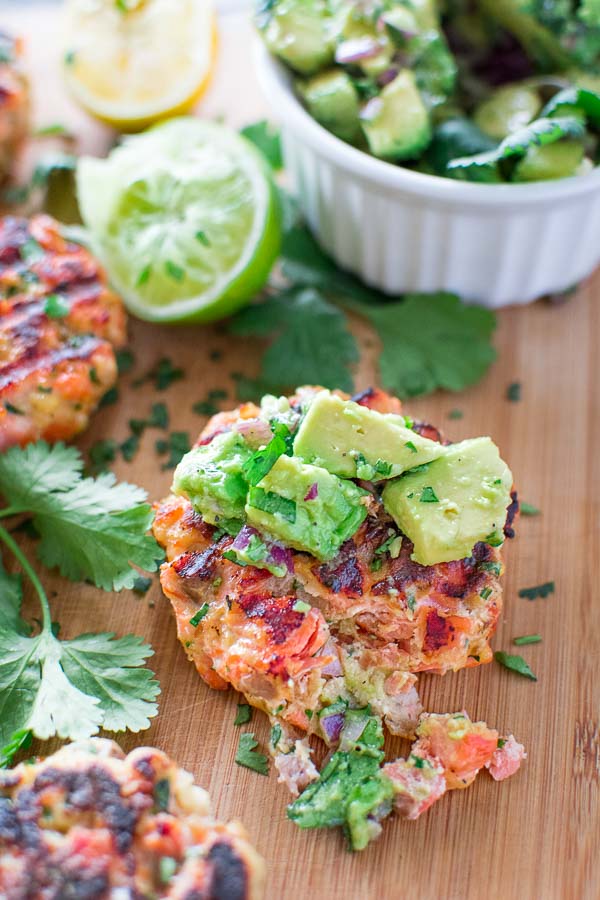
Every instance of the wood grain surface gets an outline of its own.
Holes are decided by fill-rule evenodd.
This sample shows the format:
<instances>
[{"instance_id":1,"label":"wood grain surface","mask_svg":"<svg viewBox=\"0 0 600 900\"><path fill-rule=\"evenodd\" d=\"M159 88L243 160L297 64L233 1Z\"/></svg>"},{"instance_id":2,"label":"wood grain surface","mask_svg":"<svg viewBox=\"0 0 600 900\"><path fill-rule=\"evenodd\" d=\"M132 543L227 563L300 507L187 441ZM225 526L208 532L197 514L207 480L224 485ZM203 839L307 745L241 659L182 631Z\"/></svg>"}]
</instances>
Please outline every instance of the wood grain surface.
<instances>
[{"instance_id":1,"label":"wood grain surface","mask_svg":"<svg viewBox=\"0 0 600 900\"><path fill-rule=\"evenodd\" d=\"M503 731L512 730L530 754L519 775L500 785L483 774L469 790L448 794L415 824L390 818L379 841L360 854L349 854L338 832L303 832L285 819L286 790L275 781L233 764L240 729L233 726L237 695L207 689L179 647L169 606L156 583L143 599L128 591L113 595L47 575L53 611L67 637L86 630L134 631L149 640L157 652L152 661L161 683L160 714L146 734L119 736L124 748L151 742L174 756L209 790L219 818L241 817L269 867L268 896L296 900L384 900L408 897L418 900L452 900L488 897L509 900L597 900L600 896L600 607L598 589L600 581L600 279L598 275L560 306L544 302L500 312L496 343L499 359L479 386L457 396L442 393L407 404L407 412L442 426L451 439L490 433L512 468L522 497L542 509L540 517L520 519L517 538L508 548L504 608L494 647L510 650L513 636L539 631L544 642L521 650L539 679L535 684L494 664L454 675L421 677L420 688L426 709L441 712L463 709ZM137 367L121 381L119 404L103 408L80 443L84 449L100 438L126 439L129 418L145 416L154 400L167 402L173 430L188 431L192 439L205 421L190 410L211 388L227 388L235 405L232 372L256 373L260 348L250 342L231 338L219 327L162 328L131 321L130 334ZM65 96L58 71L58 22L54 9L13 7L3 2L0 23L26 35L35 92L35 118L40 125L61 121L73 127L84 150L101 153L115 137L85 116ZM240 16L222 20L219 66L212 87L198 110L204 116L224 115L234 125L275 113L260 95L252 70L250 25ZM116 465L117 476L141 483L155 500L168 491L171 473L162 470L153 449L158 432L147 431L135 461ZM185 378L157 396L149 386L134 390L130 382L165 355L184 368ZM354 322L364 353L356 379L359 389L374 381L378 348L373 337ZM534 602L518 598L518 589L554 579L557 592ZM267 719L255 711L251 727L263 744L268 734ZM508 402L505 389L513 380L522 382L522 402ZM407 749L398 738L385 745L392 755ZM458 407L465 413L461 420L449 420L449 411ZM220 361L210 360L214 349L222 352Z\"/></svg>"}]
</instances>

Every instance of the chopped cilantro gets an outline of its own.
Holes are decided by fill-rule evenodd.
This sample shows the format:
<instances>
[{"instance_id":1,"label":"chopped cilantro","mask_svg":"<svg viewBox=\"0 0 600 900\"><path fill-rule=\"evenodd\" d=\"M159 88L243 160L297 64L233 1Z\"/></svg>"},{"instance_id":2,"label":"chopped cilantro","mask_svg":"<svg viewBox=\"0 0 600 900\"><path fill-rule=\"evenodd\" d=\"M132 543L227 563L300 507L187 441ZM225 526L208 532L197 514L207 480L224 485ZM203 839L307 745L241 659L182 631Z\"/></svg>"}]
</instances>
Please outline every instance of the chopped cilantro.
<instances>
[{"instance_id":1,"label":"chopped cilantro","mask_svg":"<svg viewBox=\"0 0 600 900\"><path fill-rule=\"evenodd\" d=\"M497 532L493 532L486 536L485 540L490 546L495 547L501 546L504 542L504 537Z\"/></svg>"},{"instance_id":2,"label":"chopped cilantro","mask_svg":"<svg viewBox=\"0 0 600 900\"><path fill-rule=\"evenodd\" d=\"M167 260L165 264L165 270L166 274L174 280L181 282L185 279L185 270L171 260Z\"/></svg>"},{"instance_id":3,"label":"chopped cilantro","mask_svg":"<svg viewBox=\"0 0 600 900\"><path fill-rule=\"evenodd\" d=\"M273 747L276 748L281 738L282 734L282 729L279 724L275 724L271 729L270 742Z\"/></svg>"},{"instance_id":4,"label":"chopped cilantro","mask_svg":"<svg viewBox=\"0 0 600 900\"><path fill-rule=\"evenodd\" d=\"M525 516L536 516L540 514L540 509L529 503L525 501L519 501L520 510L521 514Z\"/></svg>"},{"instance_id":5,"label":"chopped cilantro","mask_svg":"<svg viewBox=\"0 0 600 900\"><path fill-rule=\"evenodd\" d=\"M549 581L529 588L520 589L518 592L518 597L534 600L537 598L544 598L555 591L555 585L553 581Z\"/></svg>"},{"instance_id":6,"label":"chopped cilantro","mask_svg":"<svg viewBox=\"0 0 600 900\"><path fill-rule=\"evenodd\" d=\"M479 565L479 569L483 571L487 571L492 572L495 576L500 576L502 567L500 562L481 562Z\"/></svg>"},{"instance_id":7,"label":"chopped cilantro","mask_svg":"<svg viewBox=\"0 0 600 900\"><path fill-rule=\"evenodd\" d=\"M268 760L265 755L255 750L258 745L253 733L249 732L240 735L240 738L235 760L237 764L250 769L262 775L268 775Z\"/></svg>"},{"instance_id":8,"label":"chopped cilantro","mask_svg":"<svg viewBox=\"0 0 600 900\"><path fill-rule=\"evenodd\" d=\"M506 399L511 402L519 402L521 399L521 382L512 382L508 387L506 391Z\"/></svg>"},{"instance_id":9,"label":"chopped cilantro","mask_svg":"<svg viewBox=\"0 0 600 900\"><path fill-rule=\"evenodd\" d=\"M170 795L170 783L167 777L156 782L153 793L154 799L154 806L157 812L162 812L167 811L169 807Z\"/></svg>"},{"instance_id":10,"label":"chopped cilantro","mask_svg":"<svg viewBox=\"0 0 600 900\"><path fill-rule=\"evenodd\" d=\"M542 637L538 634L532 634L513 638L513 643L520 646L523 645L527 645L542 642Z\"/></svg>"},{"instance_id":11,"label":"chopped cilantro","mask_svg":"<svg viewBox=\"0 0 600 900\"><path fill-rule=\"evenodd\" d=\"M114 405L118 401L119 397L119 392L117 387L112 387L103 395L99 402L99 408L103 408L110 405Z\"/></svg>"},{"instance_id":12,"label":"chopped cilantro","mask_svg":"<svg viewBox=\"0 0 600 900\"><path fill-rule=\"evenodd\" d=\"M211 242L206 234L204 230L198 230L195 234L196 240L206 247L211 247Z\"/></svg>"},{"instance_id":13,"label":"chopped cilantro","mask_svg":"<svg viewBox=\"0 0 600 900\"><path fill-rule=\"evenodd\" d=\"M411 452L416 453L418 452L416 447L415 444L411 441L406 441L405 445Z\"/></svg>"},{"instance_id":14,"label":"chopped cilantro","mask_svg":"<svg viewBox=\"0 0 600 900\"><path fill-rule=\"evenodd\" d=\"M311 608L310 604L309 604L304 601L297 599L292 608L294 612L306 613L310 612Z\"/></svg>"},{"instance_id":15,"label":"chopped cilantro","mask_svg":"<svg viewBox=\"0 0 600 900\"><path fill-rule=\"evenodd\" d=\"M252 713L252 709L250 705L246 703L238 703L236 716L234 720L234 726L240 726L248 723L251 721Z\"/></svg>"},{"instance_id":16,"label":"chopped cilantro","mask_svg":"<svg viewBox=\"0 0 600 900\"><path fill-rule=\"evenodd\" d=\"M313 716L314 713L312 709L305 709L305 714L309 720L311 720Z\"/></svg>"},{"instance_id":17,"label":"chopped cilantro","mask_svg":"<svg viewBox=\"0 0 600 900\"><path fill-rule=\"evenodd\" d=\"M370 570L374 572L380 571L383 565L383 561L381 557L374 557L370 564Z\"/></svg>"},{"instance_id":18,"label":"chopped cilantro","mask_svg":"<svg viewBox=\"0 0 600 900\"><path fill-rule=\"evenodd\" d=\"M133 382L133 387L138 387L149 381L153 381L157 390L161 391L167 389L174 382L183 378L184 374L183 370L174 366L171 360L167 357L163 357L145 374Z\"/></svg>"},{"instance_id":19,"label":"chopped cilantro","mask_svg":"<svg viewBox=\"0 0 600 900\"><path fill-rule=\"evenodd\" d=\"M151 414L147 422L148 427L154 427L166 430L169 425L169 415L168 410L165 404L161 402L152 404Z\"/></svg>"},{"instance_id":20,"label":"chopped cilantro","mask_svg":"<svg viewBox=\"0 0 600 900\"><path fill-rule=\"evenodd\" d=\"M109 439L101 439L93 444L89 450L89 456L91 464L91 469L94 474L98 474L107 470L112 462L116 459L117 445L116 441Z\"/></svg>"},{"instance_id":21,"label":"chopped cilantro","mask_svg":"<svg viewBox=\"0 0 600 900\"><path fill-rule=\"evenodd\" d=\"M264 156L271 167L275 170L281 169L283 165L279 132L274 126L265 120L262 120L255 123L248 125L241 129L241 133L247 140L251 141Z\"/></svg>"},{"instance_id":22,"label":"chopped cilantro","mask_svg":"<svg viewBox=\"0 0 600 900\"><path fill-rule=\"evenodd\" d=\"M90 371L89 372L89 377L91 382L97 385L101 383L96 369L95 367L91 367Z\"/></svg>"},{"instance_id":23,"label":"chopped cilantro","mask_svg":"<svg viewBox=\"0 0 600 900\"><path fill-rule=\"evenodd\" d=\"M147 283L151 275L152 271L152 266L148 263L139 273L136 282L136 286L140 287Z\"/></svg>"},{"instance_id":24,"label":"chopped cilantro","mask_svg":"<svg viewBox=\"0 0 600 900\"><path fill-rule=\"evenodd\" d=\"M146 594L152 585L153 579L148 576L138 575L135 579L132 589L135 593L142 595Z\"/></svg>"},{"instance_id":25,"label":"chopped cilantro","mask_svg":"<svg viewBox=\"0 0 600 900\"><path fill-rule=\"evenodd\" d=\"M24 411L8 401L5 401L4 404L6 410L11 413L15 415L25 415Z\"/></svg>"},{"instance_id":26,"label":"chopped cilantro","mask_svg":"<svg viewBox=\"0 0 600 900\"><path fill-rule=\"evenodd\" d=\"M280 457L286 454L291 456L293 439L289 429L284 423L273 421L271 426L274 436L263 449L255 451L249 459L244 463L242 471L247 482L252 486L257 485L272 468Z\"/></svg>"},{"instance_id":27,"label":"chopped cilantro","mask_svg":"<svg viewBox=\"0 0 600 900\"><path fill-rule=\"evenodd\" d=\"M520 655L512 655L502 651L496 651L494 654L494 659L506 668L532 680L537 681L536 677L525 660Z\"/></svg>"},{"instance_id":28,"label":"chopped cilantro","mask_svg":"<svg viewBox=\"0 0 600 900\"><path fill-rule=\"evenodd\" d=\"M197 627L202 620L207 614L210 608L208 603L204 603L201 608L197 611L189 621L189 624L193 627Z\"/></svg>"},{"instance_id":29,"label":"chopped cilantro","mask_svg":"<svg viewBox=\"0 0 600 900\"><path fill-rule=\"evenodd\" d=\"M273 515L279 515L286 520L292 523L296 522L296 502L273 492L268 492L258 487L251 487L248 496L248 503L249 505Z\"/></svg>"},{"instance_id":30,"label":"chopped cilantro","mask_svg":"<svg viewBox=\"0 0 600 900\"><path fill-rule=\"evenodd\" d=\"M119 374L124 374L130 371L134 364L135 360L133 352L127 348L118 350L115 353L117 367Z\"/></svg>"},{"instance_id":31,"label":"chopped cilantro","mask_svg":"<svg viewBox=\"0 0 600 900\"><path fill-rule=\"evenodd\" d=\"M45 314L50 318L63 318L69 314L70 308L69 300L57 294L49 294L46 298L44 308Z\"/></svg>"},{"instance_id":32,"label":"chopped cilantro","mask_svg":"<svg viewBox=\"0 0 600 900\"><path fill-rule=\"evenodd\" d=\"M492 593L492 589L489 587L485 587L480 593L480 597L485 600L489 598Z\"/></svg>"},{"instance_id":33,"label":"chopped cilantro","mask_svg":"<svg viewBox=\"0 0 600 900\"><path fill-rule=\"evenodd\" d=\"M185 432L172 432L169 436L167 441L158 440L155 445L158 453L162 454L168 451L169 455L167 461L163 464L162 469L165 470L175 468L181 459L191 448L189 433Z\"/></svg>"},{"instance_id":34,"label":"chopped cilantro","mask_svg":"<svg viewBox=\"0 0 600 900\"><path fill-rule=\"evenodd\" d=\"M464 414L462 410L461 410L457 408L451 410L448 414L448 418L453 420L457 420L462 419Z\"/></svg>"},{"instance_id":35,"label":"chopped cilantro","mask_svg":"<svg viewBox=\"0 0 600 900\"><path fill-rule=\"evenodd\" d=\"M126 440L121 443L120 448L121 453L125 461L130 462L132 461L138 452L140 440L138 435L132 433Z\"/></svg>"},{"instance_id":36,"label":"chopped cilantro","mask_svg":"<svg viewBox=\"0 0 600 900\"><path fill-rule=\"evenodd\" d=\"M435 503L440 502L434 490L431 486L427 486L422 489L420 497L420 502L425 503Z\"/></svg>"}]
</instances>

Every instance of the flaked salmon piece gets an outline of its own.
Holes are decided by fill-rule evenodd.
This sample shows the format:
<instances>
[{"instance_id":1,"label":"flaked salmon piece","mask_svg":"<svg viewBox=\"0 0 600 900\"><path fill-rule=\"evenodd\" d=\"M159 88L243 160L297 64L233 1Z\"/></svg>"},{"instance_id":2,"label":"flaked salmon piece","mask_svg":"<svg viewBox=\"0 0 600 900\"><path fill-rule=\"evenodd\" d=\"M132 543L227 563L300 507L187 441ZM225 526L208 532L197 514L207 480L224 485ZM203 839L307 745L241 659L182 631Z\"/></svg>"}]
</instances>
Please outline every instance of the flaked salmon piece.
<instances>
[{"instance_id":1,"label":"flaked salmon piece","mask_svg":"<svg viewBox=\"0 0 600 900\"><path fill-rule=\"evenodd\" d=\"M0 184L13 172L15 160L28 134L30 104L29 87L23 64L23 44L21 39L13 37L4 32L0 32Z\"/></svg>"}]
</instances>

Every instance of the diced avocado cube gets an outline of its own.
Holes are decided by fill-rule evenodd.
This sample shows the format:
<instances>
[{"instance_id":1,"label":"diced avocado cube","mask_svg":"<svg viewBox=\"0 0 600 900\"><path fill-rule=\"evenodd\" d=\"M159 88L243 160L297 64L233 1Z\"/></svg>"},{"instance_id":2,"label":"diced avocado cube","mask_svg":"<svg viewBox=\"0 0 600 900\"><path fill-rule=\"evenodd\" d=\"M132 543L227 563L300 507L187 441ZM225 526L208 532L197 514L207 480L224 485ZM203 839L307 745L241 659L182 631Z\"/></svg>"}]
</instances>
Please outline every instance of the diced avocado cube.
<instances>
[{"instance_id":1,"label":"diced avocado cube","mask_svg":"<svg viewBox=\"0 0 600 900\"><path fill-rule=\"evenodd\" d=\"M414 544L413 560L425 566L469 557L476 542L483 541L496 545L503 542L503 531L512 483L512 474L499 455L498 449L489 437L481 437L448 446L444 455L419 471L409 473L385 486L382 497L385 509Z\"/></svg>"},{"instance_id":2,"label":"diced avocado cube","mask_svg":"<svg viewBox=\"0 0 600 900\"><path fill-rule=\"evenodd\" d=\"M507 85L499 88L476 108L473 117L475 124L486 134L499 141L528 124L537 116L542 106L539 92L530 86L520 85Z\"/></svg>"},{"instance_id":3,"label":"diced avocado cube","mask_svg":"<svg viewBox=\"0 0 600 900\"><path fill-rule=\"evenodd\" d=\"M339 69L332 69L297 85L311 115L322 125L340 138L351 143L358 141L362 135L359 116L359 99L353 83L347 74Z\"/></svg>"},{"instance_id":4,"label":"diced avocado cube","mask_svg":"<svg viewBox=\"0 0 600 900\"><path fill-rule=\"evenodd\" d=\"M276 0L266 5L265 12L259 15L258 23L263 32L265 42L270 51L297 72L304 75L314 74L333 61L334 45L331 24L331 16L327 0Z\"/></svg>"},{"instance_id":5,"label":"diced avocado cube","mask_svg":"<svg viewBox=\"0 0 600 900\"><path fill-rule=\"evenodd\" d=\"M432 30L439 29L440 23L438 11L438 6L436 0L405 0L405 6L411 10L421 30Z\"/></svg>"},{"instance_id":6,"label":"diced avocado cube","mask_svg":"<svg viewBox=\"0 0 600 900\"><path fill-rule=\"evenodd\" d=\"M390 160L398 160L416 158L430 142L432 133L429 115L415 81L415 76L409 69L402 69L394 80L384 87L379 95L368 102L363 108L361 114L361 121L371 152L377 157Z\"/></svg>"},{"instance_id":7,"label":"diced avocado cube","mask_svg":"<svg viewBox=\"0 0 600 900\"><path fill-rule=\"evenodd\" d=\"M338 551L342 543L354 534L366 516L367 508L361 501L366 492L351 482L340 479L321 468L304 464L296 457L282 456L257 486L250 488L245 514L249 524L277 538L295 549L308 552L322 560L331 559Z\"/></svg>"},{"instance_id":8,"label":"diced avocado cube","mask_svg":"<svg viewBox=\"0 0 600 900\"><path fill-rule=\"evenodd\" d=\"M303 420L294 441L294 453L309 463L319 466L338 476L376 481L396 477L405 471L438 458L445 452L444 446L421 436L406 426L403 416L381 413L350 401L345 401L327 391L323 391L316 395Z\"/></svg>"},{"instance_id":9,"label":"diced avocado cube","mask_svg":"<svg viewBox=\"0 0 600 900\"><path fill-rule=\"evenodd\" d=\"M208 523L216 525L223 524L224 520L243 520L248 487L242 472L243 464L252 456L252 451L241 436L235 432L228 432L217 436L207 445L194 448L183 457L175 471L172 489L175 494L187 496L194 507Z\"/></svg>"},{"instance_id":10,"label":"diced avocado cube","mask_svg":"<svg viewBox=\"0 0 600 900\"><path fill-rule=\"evenodd\" d=\"M337 45L335 55L336 62L343 65L347 64L371 77L376 77L389 67L394 51L394 46L387 33L377 27L376 18L362 10L359 4L349 3L341 6L335 17ZM371 52L353 58L353 49L368 47Z\"/></svg>"},{"instance_id":11,"label":"diced avocado cube","mask_svg":"<svg viewBox=\"0 0 600 900\"><path fill-rule=\"evenodd\" d=\"M525 155L516 165L512 175L512 181L527 182L547 180L572 176L577 174L584 157L584 146L582 141L570 140L562 140L551 144L529 147Z\"/></svg>"}]
</instances>

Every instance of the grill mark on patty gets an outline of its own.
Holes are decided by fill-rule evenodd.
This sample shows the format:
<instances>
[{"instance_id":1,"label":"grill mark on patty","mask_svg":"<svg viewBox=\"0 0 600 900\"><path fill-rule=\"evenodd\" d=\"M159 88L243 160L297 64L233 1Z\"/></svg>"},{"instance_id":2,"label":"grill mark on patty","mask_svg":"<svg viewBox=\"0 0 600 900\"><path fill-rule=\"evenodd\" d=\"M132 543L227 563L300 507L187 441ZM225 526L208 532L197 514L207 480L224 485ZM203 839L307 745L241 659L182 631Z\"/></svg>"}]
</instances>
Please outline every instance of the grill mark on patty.
<instances>
[{"instance_id":1,"label":"grill mark on patty","mask_svg":"<svg viewBox=\"0 0 600 900\"><path fill-rule=\"evenodd\" d=\"M214 843L209 852L207 858L212 867L210 886L205 900L245 900L247 893L247 874L244 862L230 845L224 842Z\"/></svg>"},{"instance_id":2,"label":"grill mark on patty","mask_svg":"<svg viewBox=\"0 0 600 900\"><path fill-rule=\"evenodd\" d=\"M112 834L117 850L122 855L131 848L139 812L129 807L121 795L119 784L101 766L90 766L85 772L65 770L47 767L35 779L32 789L35 794L40 794L47 788L62 788L65 792L65 806L70 806L74 809L87 811L94 810L105 820L106 826Z\"/></svg>"},{"instance_id":3,"label":"grill mark on patty","mask_svg":"<svg viewBox=\"0 0 600 900\"><path fill-rule=\"evenodd\" d=\"M293 607L296 602L297 598L292 596L274 597L266 593L258 594L254 593L238 597L237 602L248 618L259 618L263 620L272 633L273 644L281 644L285 642L291 633L300 627L304 618L303 613L295 611Z\"/></svg>"},{"instance_id":4,"label":"grill mark on patty","mask_svg":"<svg viewBox=\"0 0 600 900\"><path fill-rule=\"evenodd\" d=\"M363 592L363 577L357 553L356 545L351 538L343 544L337 556L330 562L318 567L317 576L321 583L336 593L341 593L352 596L361 596Z\"/></svg>"},{"instance_id":5,"label":"grill mark on patty","mask_svg":"<svg viewBox=\"0 0 600 900\"><path fill-rule=\"evenodd\" d=\"M194 578L202 580L212 580L215 576L217 560L221 557L216 543L202 551L191 551L183 554L176 559L172 564L175 571L180 577L190 579Z\"/></svg>"},{"instance_id":6,"label":"grill mark on patty","mask_svg":"<svg viewBox=\"0 0 600 900\"><path fill-rule=\"evenodd\" d=\"M50 371L63 362L74 360L86 361L100 348L111 348L107 341L92 335L84 335L74 343L66 344L48 352L38 353L38 347L30 348L26 354L26 360L20 359L4 367L0 374L0 392L15 386L37 371Z\"/></svg>"}]
</instances>

